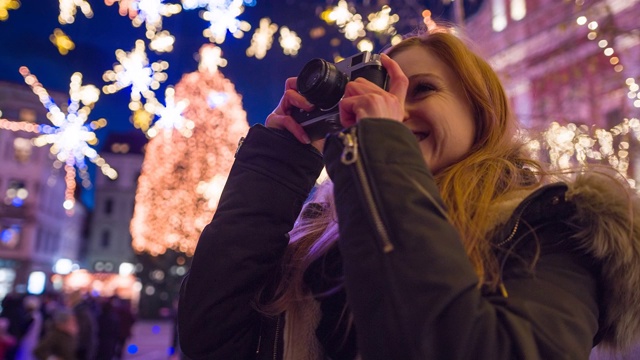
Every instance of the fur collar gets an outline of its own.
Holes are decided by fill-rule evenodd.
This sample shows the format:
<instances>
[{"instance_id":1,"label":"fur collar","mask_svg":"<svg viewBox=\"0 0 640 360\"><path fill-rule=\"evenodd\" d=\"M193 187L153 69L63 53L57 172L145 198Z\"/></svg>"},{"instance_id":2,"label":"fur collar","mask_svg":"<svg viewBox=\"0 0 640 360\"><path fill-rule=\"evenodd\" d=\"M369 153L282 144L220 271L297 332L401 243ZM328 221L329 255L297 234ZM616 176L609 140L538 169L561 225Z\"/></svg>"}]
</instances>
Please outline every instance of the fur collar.
<instances>
[{"instance_id":1,"label":"fur collar","mask_svg":"<svg viewBox=\"0 0 640 360\"><path fill-rule=\"evenodd\" d=\"M578 177L566 193L566 199L575 203L577 208L576 220L583 224L583 230L575 236L581 242L581 246L602 263L603 308L605 312L601 324L602 344L608 348L624 349L637 342L640 336L640 200L634 191L610 175L598 173Z\"/></svg>"},{"instance_id":2,"label":"fur collar","mask_svg":"<svg viewBox=\"0 0 640 360\"><path fill-rule=\"evenodd\" d=\"M614 350L623 350L637 343L640 338L640 199L636 193L613 175L600 172L578 175L575 180L567 183L568 189L565 195L565 200L572 202L576 205L576 213L570 221L581 225L581 230L574 237L579 242L578 246L602 263L601 279L603 292L600 335L602 347ZM495 227L507 223L517 206L534 191L515 191L492 207L492 222Z\"/></svg>"}]
</instances>

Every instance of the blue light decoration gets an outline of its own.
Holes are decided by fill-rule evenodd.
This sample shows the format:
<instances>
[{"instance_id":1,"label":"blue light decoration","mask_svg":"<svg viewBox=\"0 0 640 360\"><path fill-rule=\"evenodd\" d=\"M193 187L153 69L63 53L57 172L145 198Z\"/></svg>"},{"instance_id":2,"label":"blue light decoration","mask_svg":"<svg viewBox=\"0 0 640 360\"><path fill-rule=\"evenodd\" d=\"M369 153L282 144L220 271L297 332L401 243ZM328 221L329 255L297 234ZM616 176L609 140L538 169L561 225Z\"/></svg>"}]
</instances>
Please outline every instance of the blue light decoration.
<instances>
[{"instance_id":1,"label":"blue light decoration","mask_svg":"<svg viewBox=\"0 0 640 360\"><path fill-rule=\"evenodd\" d=\"M127 348L127 352L130 354L136 354L138 351L138 346L134 344L130 344Z\"/></svg>"}]
</instances>

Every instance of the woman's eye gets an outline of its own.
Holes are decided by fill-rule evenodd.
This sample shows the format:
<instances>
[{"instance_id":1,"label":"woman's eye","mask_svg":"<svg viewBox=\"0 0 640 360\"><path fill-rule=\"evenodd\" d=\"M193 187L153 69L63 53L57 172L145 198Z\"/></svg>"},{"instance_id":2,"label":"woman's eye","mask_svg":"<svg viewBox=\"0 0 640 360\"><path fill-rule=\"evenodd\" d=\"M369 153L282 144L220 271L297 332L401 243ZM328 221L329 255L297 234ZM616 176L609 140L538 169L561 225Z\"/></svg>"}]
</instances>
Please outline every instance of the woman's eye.
<instances>
[{"instance_id":1,"label":"woman's eye","mask_svg":"<svg viewBox=\"0 0 640 360\"><path fill-rule=\"evenodd\" d=\"M413 91L412 90L413 95L417 95L434 91L436 90L435 86L432 85L428 83L419 83L414 86Z\"/></svg>"}]
</instances>

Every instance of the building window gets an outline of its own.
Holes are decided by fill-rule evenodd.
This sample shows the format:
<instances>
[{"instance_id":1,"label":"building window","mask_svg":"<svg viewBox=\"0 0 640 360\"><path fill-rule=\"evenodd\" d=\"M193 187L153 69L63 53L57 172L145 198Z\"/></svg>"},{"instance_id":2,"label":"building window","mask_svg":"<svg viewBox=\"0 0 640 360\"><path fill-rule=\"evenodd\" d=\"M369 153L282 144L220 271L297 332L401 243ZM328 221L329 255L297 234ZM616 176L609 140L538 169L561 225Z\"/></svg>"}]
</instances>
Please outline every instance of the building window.
<instances>
[{"instance_id":1,"label":"building window","mask_svg":"<svg viewBox=\"0 0 640 360\"><path fill-rule=\"evenodd\" d=\"M105 230L102 232L101 243L101 247L105 249L110 247L110 232L109 230Z\"/></svg>"},{"instance_id":2,"label":"building window","mask_svg":"<svg viewBox=\"0 0 640 360\"><path fill-rule=\"evenodd\" d=\"M507 25L507 21L506 2L508 0L492 0L492 27L494 31L499 32L505 29Z\"/></svg>"},{"instance_id":3,"label":"building window","mask_svg":"<svg viewBox=\"0 0 640 360\"><path fill-rule=\"evenodd\" d=\"M113 199L109 198L107 200L106 198L104 210L105 214L110 215L113 211Z\"/></svg>"},{"instance_id":4,"label":"building window","mask_svg":"<svg viewBox=\"0 0 640 360\"><path fill-rule=\"evenodd\" d=\"M29 195L24 181L16 179L11 179L8 184L4 199L4 203L9 206L20 207L23 205L25 200Z\"/></svg>"},{"instance_id":5,"label":"building window","mask_svg":"<svg viewBox=\"0 0 640 360\"><path fill-rule=\"evenodd\" d=\"M523 20L526 15L526 1L524 0L511 0L510 6L510 10L511 18L515 21Z\"/></svg>"}]
</instances>

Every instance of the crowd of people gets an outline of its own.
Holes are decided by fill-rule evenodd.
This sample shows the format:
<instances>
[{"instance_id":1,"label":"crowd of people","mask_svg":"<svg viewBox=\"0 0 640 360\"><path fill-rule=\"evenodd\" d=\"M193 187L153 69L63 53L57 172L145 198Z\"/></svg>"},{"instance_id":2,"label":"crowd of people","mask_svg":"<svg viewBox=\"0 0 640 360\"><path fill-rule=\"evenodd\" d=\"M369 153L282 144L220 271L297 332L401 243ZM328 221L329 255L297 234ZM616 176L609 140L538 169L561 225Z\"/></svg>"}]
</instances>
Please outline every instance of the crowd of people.
<instances>
[{"instance_id":1,"label":"crowd of people","mask_svg":"<svg viewBox=\"0 0 640 360\"><path fill-rule=\"evenodd\" d=\"M2 301L2 311L0 315L0 359L13 360L106 360L122 359L126 342L131 335L132 326L136 320L129 301L116 296L106 297L97 297L81 292L73 292L68 294L48 293L38 296L13 293L6 296Z\"/></svg>"}]
</instances>

